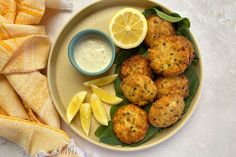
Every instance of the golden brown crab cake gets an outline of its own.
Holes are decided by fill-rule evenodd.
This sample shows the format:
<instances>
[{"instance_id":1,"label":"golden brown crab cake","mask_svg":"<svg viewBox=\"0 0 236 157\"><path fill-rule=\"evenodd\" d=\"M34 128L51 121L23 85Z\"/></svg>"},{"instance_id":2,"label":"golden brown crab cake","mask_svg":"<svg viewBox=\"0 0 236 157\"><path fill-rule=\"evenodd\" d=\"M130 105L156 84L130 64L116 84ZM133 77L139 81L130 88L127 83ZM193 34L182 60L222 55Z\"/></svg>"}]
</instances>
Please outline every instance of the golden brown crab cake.
<instances>
[{"instance_id":1,"label":"golden brown crab cake","mask_svg":"<svg viewBox=\"0 0 236 157\"><path fill-rule=\"evenodd\" d=\"M177 122L182 116L182 115L185 105L183 98L184 97L170 95L168 96L164 96L160 99L153 103L150 109L149 114L149 122L154 126L161 128L165 128Z\"/></svg>"},{"instance_id":2,"label":"golden brown crab cake","mask_svg":"<svg viewBox=\"0 0 236 157\"><path fill-rule=\"evenodd\" d=\"M174 77L160 77L155 81L157 88L157 97L160 98L167 95L178 95L185 98L186 97L188 96L189 92L189 84L188 80L186 76L182 74L179 75Z\"/></svg>"},{"instance_id":3,"label":"golden brown crab cake","mask_svg":"<svg viewBox=\"0 0 236 157\"><path fill-rule=\"evenodd\" d=\"M124 93L124 96L132 103L141 106L145 105L150 102L153 102L156 97L157 91L157 89L155 83L148 77L144 75L130 75L123 80L121 84L121 88Z\"/></svg>"},{"instance_id":4,"label":"golden brown crab cake","mask_svg":"<svg viewBox=\"0 0 236 157\"><path fill-rule=\"evenodd\" d=\"M136 143L142 140L145 136L147 132L149 127L148 118L148 113L142 109L137 106L132 104L128 104L128 105L123 106L117 110L117 111L114 116L113 121L113 129L115 133L115 134L122 142L127 144Z\"/></svg>"},{"instance_id":5,"label":"golden brown crab cake","mask_svg":"<svg viewBox=\"0 0 236 157\"><path fill-rule=\"evenodd\" d=\"M147 58L141 55L136 55L126 60L122 65L121 71L120 74L122 79L123 79L128 76L131 75L139 74L140 75L145 75L149 77L153 76L152 75L151 73L150 62Z\"/></svg>"},{"instance_id":6,"label":"golden brown crab cake","mask_svg":"<svg viewBox=\"0 0 236 157\"><path fill-rule=\"evenodd\" d=\"M156 15L150 15L147 19L148 29L147 34L145 38L145 42L147 46L152 47L153 44L154 46L155 41L159 39L162 35L163 36L175 35L175 30L172 24L173 23L171 23L160 18Z\"/></svg>"},{"instance_id":7,"label":"golden brown crab cake","mask_svg":"<svg viewBox=\"0 0 236 157\"><path fill-rule=\"evenodd\" d=\"M158 74L160 74L168 77L180 75L178 74L183 73L188 66L191 62L194 56L194 50L191 42L186 38L182 36L165 36L167 37L162 37L157 40L152 48L148 49L148 58L151 62L150 65L153 70Z\"/></svg>"}]
</instances>

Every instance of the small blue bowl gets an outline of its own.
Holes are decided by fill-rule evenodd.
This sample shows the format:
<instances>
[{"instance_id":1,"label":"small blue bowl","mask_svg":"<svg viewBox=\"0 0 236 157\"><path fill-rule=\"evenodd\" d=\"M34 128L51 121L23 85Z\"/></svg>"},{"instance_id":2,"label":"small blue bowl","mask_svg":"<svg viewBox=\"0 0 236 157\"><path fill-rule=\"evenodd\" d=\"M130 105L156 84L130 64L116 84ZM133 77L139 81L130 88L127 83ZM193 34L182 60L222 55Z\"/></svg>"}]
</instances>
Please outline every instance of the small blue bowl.
<instances>
[{"instance_id":1,"label":"small blue bowl","mask_svg":"<svg viewBox=\"0 0 236 157\"><path fill-rule=\"evenodd\" d=\"M68 56L70 61L74 68L75 68L83 74L85 75L92 76L96 76L104 73L109 70L113 63L115 59L115 46L111 39L104 33L98 30L92 29L88 29L80 32L75 35L70 42L68 48ZM88 35L96 35L101 37L107 41L107 42L110 46L112 50L112 57L110 63L100 71L96 72L89 72L81 68L77 63L75 59L74 50L75 46L79 41L82 38L87 36Z\"/></svg>"}]
</instances>

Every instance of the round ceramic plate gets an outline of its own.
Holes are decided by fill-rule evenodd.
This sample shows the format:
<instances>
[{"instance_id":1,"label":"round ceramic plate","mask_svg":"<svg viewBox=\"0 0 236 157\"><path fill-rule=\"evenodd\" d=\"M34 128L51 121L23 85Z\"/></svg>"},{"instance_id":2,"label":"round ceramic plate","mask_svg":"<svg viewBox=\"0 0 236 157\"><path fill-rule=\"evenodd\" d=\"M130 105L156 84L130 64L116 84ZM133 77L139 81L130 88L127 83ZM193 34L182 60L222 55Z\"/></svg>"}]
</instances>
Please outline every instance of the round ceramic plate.
<instances>
[{"instance_id":1,"label":"round ceramic plate","mask_svg":"<svg viewBox=\"0 0 236 157\"><path fill-rule=\"evenodd\" d=\"M108 35L108 27L109 21L114 13L122 8L127 7L132 7L138 9L142 11L146 8L157 6L161 7L164 11L169 12L169 10L161 5L151 1L123 0L101 0L103 1L98 1L91 5L85 8L79 12L67 23L63 29L59 34L54 46L51 51L49 59L48 68L48 76L49 86L52 98L57 110L64 121L66 122L66 110L67 106L74 95L79 91L85 90L89 90L88 88L82 85L82 83L89 80L94 79L93 77L88 77L81 74L75 69L74 69L69 60L67 53L68 46L70 41L75 34L80 31L86 29L96 29L100 30ZM95 130L99 125L94 118L92 119L92 123L90 135L87 137L84 133L81 127L79 118L78 114L69 126L80 136L85 139L97 145L111 150L130 151L139 150L147 148L158 144L164 141L176 133L186 122L191 116L193 112L197 105L202 87L203 77L203 68L201 54L197 67L197 73L200 80L200 84L193 100L190 107L187 112L183 116L181 120L171 127L160 132L147 142L141 145L134 147L111 146L106 144L101 143L98 138L94 134ZM103 87L110 92L115 94L113 84ZM113 73L113 68L104 75ZM106 105L107 113L109 113L110 106Z\"/></svg>"}]
</instances>

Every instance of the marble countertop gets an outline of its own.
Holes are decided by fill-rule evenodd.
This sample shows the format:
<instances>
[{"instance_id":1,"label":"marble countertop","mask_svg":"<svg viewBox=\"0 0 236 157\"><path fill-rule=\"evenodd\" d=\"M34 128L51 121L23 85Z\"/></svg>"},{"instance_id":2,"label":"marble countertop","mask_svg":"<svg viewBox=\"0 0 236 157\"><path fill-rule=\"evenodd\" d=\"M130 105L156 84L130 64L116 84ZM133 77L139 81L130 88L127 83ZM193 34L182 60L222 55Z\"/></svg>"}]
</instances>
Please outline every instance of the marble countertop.
<instances>
[{"instance_id":1,"label":"marble countertop","mask_svg":"<svg viewBox=\"0 0 236 157\"><path fill-rule=\"evenodd\" d=\"M178 133L168 140L152 148L136 152L116 152L100 148L78 137L79 145L90 154L103 157L134 157L147 157L149 153L151 156L172 157L207 157L211 156L218 157L232 157L236 156L236 91L236 40L236 0L216 0L212 1L208 0L160 0L157 2L161 3L184 16L188 17L191 21L191 29L199 44L204 62L204 88L196 111L187 123ZM47 11L43 21L47 28L48 34L54 42L57 33L68 19L70 17L81 8L95 1L96 0L74 0L74 6L73 12L52 11L52 10ZM0 157L27 157L26 153L18 146L3 139L0 139ZM67 127L66 131L72 133Z\"/></svg>"}]
</instances>

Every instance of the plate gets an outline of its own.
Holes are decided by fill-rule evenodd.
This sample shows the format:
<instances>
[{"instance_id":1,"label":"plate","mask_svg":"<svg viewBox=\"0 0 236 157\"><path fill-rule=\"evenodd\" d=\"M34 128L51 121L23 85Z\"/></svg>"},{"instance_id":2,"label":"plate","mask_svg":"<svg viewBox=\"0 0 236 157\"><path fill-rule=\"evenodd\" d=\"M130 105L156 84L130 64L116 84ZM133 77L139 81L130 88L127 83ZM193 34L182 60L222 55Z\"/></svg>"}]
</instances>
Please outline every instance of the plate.
<instances>
[{"instance_id":1,"label":"plate","mask_svg":"<svg viewBox=\"0 0 236 157\"><path fill-rule=\"evenodd\" d=\"M114 13L121 9L125 7L132 7L142 11L146 8L157 6L161 7L165 12L170 12L170 10L163 6L155 2L144 0L146 1L128 0L102 0L94 3L83 9L73 16L65 26L59 34L55 43L50 53L48 64L48 79L50 92L54 103L62 119L66 122L66 115L65 115L67 106L74 95L79 91L83 90L87 90L89 89L81 84L84 82L95 78L82 75L71 65L67 53L68 45L73 36L78 32L85 29L97 29L102 31L108 35L108 25L109 21ZM191 116L193 112L197 105L200 95L202 89L203 77L203 65L202 61L201 54L199 54L199 61L197 67L197 73L200 80L200 83L190 107L187 112L183 116L181 120L171 127L162 131L154 136L151 140L141 145L134 147L111 146L100 142L98 138L94 134L95 130L99 125L93 117L92 121L92 125L90 135L87 137L84 133L81 127L79 118L78 114L69 126L75 132L80 136L90 142L101 147L106 148L111 150L126 151L132 151L139 150L151 147L160 143L166 140L180 130ZM110 92L115 94L113 84L103 87ZM106 74L112 74L114 70L114 66ZM106 105L106 109L109 116L109 110L110 106ZM197 48L196 40L194 41Z\"/></svg>"}]
</instances>

